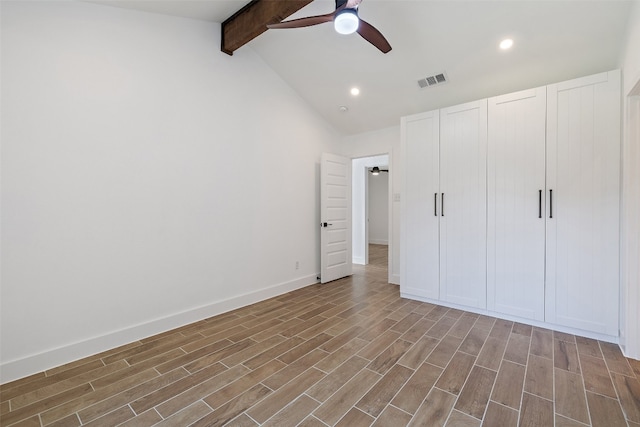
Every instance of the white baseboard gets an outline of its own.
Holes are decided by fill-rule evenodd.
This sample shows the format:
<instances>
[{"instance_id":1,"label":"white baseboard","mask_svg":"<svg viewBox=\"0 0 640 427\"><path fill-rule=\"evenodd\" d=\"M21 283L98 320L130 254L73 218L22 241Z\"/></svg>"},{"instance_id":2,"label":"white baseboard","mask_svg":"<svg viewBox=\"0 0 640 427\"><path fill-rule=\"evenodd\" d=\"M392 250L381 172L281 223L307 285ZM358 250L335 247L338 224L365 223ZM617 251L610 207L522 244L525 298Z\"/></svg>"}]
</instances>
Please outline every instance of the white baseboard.
<instances>
[{"instance_id":1,"label":"white baseboard","mask_svg":"<svg viewBox=\"0 0 640 427\"><path fill-rule=\"evenodd\" d=\"M352 257L352 263L354 264L365 265L365 262L364 257Z\"/></svg>"},{"instance_id":2,"label":"white baseboard","mask_svg":"<svg viewBox=\"0 0 640 427\"><path fill-rule=\"evenodd\" d=\"M369 244L386 245L388 245L388 240L387 240L369 239Z\"/></svg>"},{"instance_id":3,"label":"white baseboard","mask_svg":"<svg viewBox=\"0 0 640 427\"><path fill-rule=\"evenodd\" d=\"M400 275L398 274L391 274L389 278L389 283L397 285L400 285Z\"/></svg>"},{"instance_id":4,"label":"white baseboard","mask_svg":"<svg viewBox=\"0 0 640 427\"><path fill-rule=\"evenodd\" d=\"M252 292L212 303L199 307L112 332L110 333L56 348L37 354L0 364L0 385L68 363L145 338L183 326L217 315L280 295L318 282L317 278L318 274L313 274Z\"/></svg>"}]
</instances>

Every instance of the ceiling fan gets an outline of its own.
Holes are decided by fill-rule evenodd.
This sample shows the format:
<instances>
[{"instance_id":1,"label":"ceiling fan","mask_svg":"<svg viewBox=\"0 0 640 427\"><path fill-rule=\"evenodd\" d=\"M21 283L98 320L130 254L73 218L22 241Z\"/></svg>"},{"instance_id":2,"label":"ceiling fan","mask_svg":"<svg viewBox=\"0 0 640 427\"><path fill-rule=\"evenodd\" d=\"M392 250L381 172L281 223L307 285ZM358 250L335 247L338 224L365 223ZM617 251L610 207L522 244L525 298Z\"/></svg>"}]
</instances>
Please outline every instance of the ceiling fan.
<instances>
[{"instance_id":1,"label":"ceiling fan","mask_svg":"<svg viewBox=\"0 0 640 427\"><path fill-rule=\"evenodd\" d=\"M375 27L358 17L358 8L362 0L336 0L336 8L334 12L327 14L296 19L267 25L268 28L273 29L296 28L311 26L333 21L334 27L338 33L345 34L350 34L357 31L362 37L384 53L388 53L392 48L385 38Z\"/></svg>"}]
</instances>

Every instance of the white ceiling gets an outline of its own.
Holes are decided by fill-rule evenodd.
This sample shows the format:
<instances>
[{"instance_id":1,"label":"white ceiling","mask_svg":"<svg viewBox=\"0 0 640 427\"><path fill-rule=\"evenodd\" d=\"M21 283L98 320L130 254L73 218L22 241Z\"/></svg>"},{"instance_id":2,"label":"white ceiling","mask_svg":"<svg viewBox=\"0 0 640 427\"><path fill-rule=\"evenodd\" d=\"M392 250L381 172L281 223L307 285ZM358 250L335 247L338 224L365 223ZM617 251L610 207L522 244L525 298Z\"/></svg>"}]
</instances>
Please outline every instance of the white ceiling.
<instances>
[{"instance_id":1,"label":"white ceiling","mask_svg":"<svg viewBox=\"0 0 640 427\"><path fill-rule=\"evenodd\" d=\"M626 34L627 19L633 0L364 0L359 9L359 16L379 29L394 48L386 56L356 34L345 36L335 33L330 24L298 29L269 30L240 49L252 48L289 84L338 130L346 134L355 134L397 125L401 116L617 68ZM223 21L244 5L247 0L91 0L91 2L217 22ZM290 18L329 13L336 7L333 0L316 0ZM416 80L445 71L449 83L420 90ZM506 37L514 38L515 45L509 52L499 51L498 42ZM358 97L351 96L348 89L357 85L362 91ZM342 113L339 106L348 106L349 112Z\"/></svg>"}]
</instances>

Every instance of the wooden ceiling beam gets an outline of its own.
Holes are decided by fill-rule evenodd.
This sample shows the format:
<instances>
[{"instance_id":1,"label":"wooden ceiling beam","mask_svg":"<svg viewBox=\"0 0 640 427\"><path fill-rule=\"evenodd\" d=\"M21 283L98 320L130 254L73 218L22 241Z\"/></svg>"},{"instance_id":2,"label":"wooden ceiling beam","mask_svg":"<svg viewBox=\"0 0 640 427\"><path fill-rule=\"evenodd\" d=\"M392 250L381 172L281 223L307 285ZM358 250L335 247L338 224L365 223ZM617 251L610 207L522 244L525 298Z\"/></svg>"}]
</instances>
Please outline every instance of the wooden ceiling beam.
<instances>
[{"instance_id":1,"label":"wooden ceiling beam","mask_svg":"<svg viewBox=\"0 0 640 427\"><path fill-rule=\"evenodd\" d=\"M232 55L234 51L250 41L267 30L266 25L280 22L313 1L314 0L253 0L221 24L221 29L222 33L221 42L221 50L227 54Z\"/></svg>"}]
</instances>

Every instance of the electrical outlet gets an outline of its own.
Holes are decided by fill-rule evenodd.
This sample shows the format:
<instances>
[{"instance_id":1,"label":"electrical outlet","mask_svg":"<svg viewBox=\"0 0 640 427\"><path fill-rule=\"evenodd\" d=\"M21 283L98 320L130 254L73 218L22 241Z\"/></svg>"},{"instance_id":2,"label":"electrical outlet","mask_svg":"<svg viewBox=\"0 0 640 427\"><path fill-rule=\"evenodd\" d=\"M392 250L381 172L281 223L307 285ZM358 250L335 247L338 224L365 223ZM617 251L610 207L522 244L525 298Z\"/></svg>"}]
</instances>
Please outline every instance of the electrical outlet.
<instances>
[{"instance_id":1,"label":"electrical outlet","mask_svg":"<svg viewBox=\"0 0 640 427\"><path fill-rule=\"evenodd\" d=\"M299 268L299 261L296 261L295 265L295 269L298 270Z\"/></svg>"}]
</instances>

